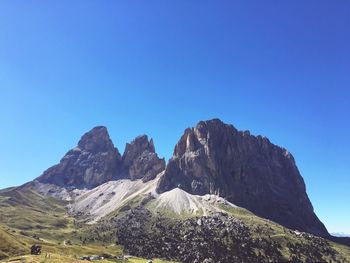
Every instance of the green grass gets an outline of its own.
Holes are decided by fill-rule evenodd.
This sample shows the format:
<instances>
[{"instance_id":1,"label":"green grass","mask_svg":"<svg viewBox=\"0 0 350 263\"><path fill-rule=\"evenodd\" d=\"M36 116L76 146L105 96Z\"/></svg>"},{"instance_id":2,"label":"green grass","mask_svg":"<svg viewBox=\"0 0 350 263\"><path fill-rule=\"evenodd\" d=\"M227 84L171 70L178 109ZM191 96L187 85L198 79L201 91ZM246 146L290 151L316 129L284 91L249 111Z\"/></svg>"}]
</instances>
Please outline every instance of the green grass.
<instances>
[{"instance_id":1,"label":"green grass","mask_svg":"<svg viewBox=\"0 0 350 263\"><path fill-rule=\"evenodd\" d=\"M330 242L333 248L339 252L337 253L340 253L344 257L347 262L350 262L350 247L343 245L337 244L339 243Z\"/></svg>"},{"instance_id":2,"label":"green grass","mask_svg":"<svg viewBox=\"0 0 350 263\"><path fill-rule=\"evenodd\" d=\"M255 215L249 211L243 208L235 208L228 206L220 207L232 216L241 220L251 229L252 236L256 238L269 236L270 239L278 243L281 247L281 252L283 256L286 260L290 260L290 252L286 245L289 243L293 244L310 245L313 243L304 238L296 235L293 231L267 219L261 218ZM331 247L336 250L339 254L338 260L341 260L341 262L350 262L350 247L345 246L334 242L328 241ZM323 259L330 263L330 260L335 260L328 257L326 257ZM263 233L260 231L263 230Z\"/></svg>"},{"instance_id":3,"label":"green grass","mask_svg":"<svg viewBox=\"0 0 350 263\"><path fill-rule=\"evenodd\" d=\"M0 228L0 254L2 259L9 257L25 255L30 253L30 249L33 244L36 244L42 246L42 251L43 255L48 254L52 254L58 256L67 256L76 258L77 257L85 255L94 255L107 254L117 256L122 254L122 247L114 245L112 246L90 245L78 245L76 244L68 245L63 242L60 245L54 242L44 241L39 241L33 238L24 236L18 233L14 232L14 230Z\"/></svg>"},{"instance_id":4,"label":"green grass","mask_svg":"<svg viewBox=\"0 0 350 263\"><path fill-rule=\"evenodd\" d=\"M0 226L2 225L10 228L23 236L36 238L38 241L43 240L56 243L60 243L68 239L76 243L80 242L78 234L83 225L71 216L68 216L66 207L67 202L50 197L45 197L31 190L24 190L10 189L10 190L0 192Z\"/></svg>"},{"instance_id":5,"label":"green grass","mask_svg":"<svg viewBox=\"0 0 350 263\"><path fill-rule=\"evenodd\" d=\"M21 191L15 189L0 193L0 222L10 227L26 231L29 231L33 229L48 229L65 227L65 224L68 223L66 217L65 219L66 211L65 207L66 203L49 197L44 197L30 190Z\"/></svg>"},{"instance_id":6,"label":"green grass","mask_svg":"<svg viewBox=\"0 0 350 263\"><path fill-rule=\"evenodd\" d=\"M8 257L12 255L21 254L28 252L28 248L27 244L19 239L13 234L5 230L0 228L0 259L2 259Z\"/></svg>"},{"instance_id":7,"label":"green grass","mask_svg":"<svg viewBox=\"0 0 350 263\"><path fill-rule=\"evenodd\" d=\"M0 229L0 262L21 262L41 263L45 262L56 263L85 262L78 259L83 256L90 255L100 255L105 254L113 256L123 256L122 247L114 245L112 246L88 245L84 246L80 245L66 245L62 244L60 245L53 243L43 241L39 242L37 240L14 233L9 233L9 230ZM29 255L30 247L34 244L42 246L42 254L37 256ZM136 263L147 262L147 260L145 259L133 257L127 259L125 262ZM100 263L117 262L124 262L123 260L101 260ZM166 261L157 259L152 262L159 263L171 263L171 261Z\"/></svg>"}]
</instances>

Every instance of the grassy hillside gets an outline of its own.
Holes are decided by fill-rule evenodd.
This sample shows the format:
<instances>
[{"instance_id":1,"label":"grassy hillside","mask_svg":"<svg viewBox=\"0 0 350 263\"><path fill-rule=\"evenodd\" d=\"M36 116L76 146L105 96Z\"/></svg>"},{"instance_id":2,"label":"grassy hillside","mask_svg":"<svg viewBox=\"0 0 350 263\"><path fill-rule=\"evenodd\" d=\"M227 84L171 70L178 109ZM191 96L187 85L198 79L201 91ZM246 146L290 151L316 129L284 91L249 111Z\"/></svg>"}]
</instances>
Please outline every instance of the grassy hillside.
<instances>
[{"instance_id":1,"label":"grassy hillside","mask_svg":"<svg viewBox=\"0 0 350 263\"><path fill-rule=\"evenodd\" d=\"M63 241L74 237L80 227L74 218L67 215L67 210L66 208L67 202L55 199L51 197L45 197L31 190L19 190L15 188L0 192L0 224L4 225L10 228L17 230L21 235L33 238L39 241L44 240L57 243L63 242Z\"/></svg>"},{"instance_id":2,"label":"grassy hillside","mask_svg":"<svg viewBox=\"0 0 350 263\"><path fill-rule=\"evenodd\" d=\"M0 259L3 259L13 255L23 254L28 253L28 247L26 243L18 239L17 236L1 228L0 229Z\"/></svg>"},{"instance_id":3,"label":"grassy hillside","mask_svg":"<svg viewBox=\"0 0 350 263\"><path fill-rule=\"evenodd\" d=\"M66 225L66 220L64 219L66 215L65 202L48 197L44 197L31 190L22 191L15 189L11 189L0 193L0 222L10 227L23 230L44 229L59 228Z\"/></svg>"},{"instance_id":4,"label":"grassy hillside","mask_svg":"<svg viewBox=\"0 0 350 263\"><path fill-rule=\"evenodd\" d=\"M331 260L337 262L350 262L350 247L314 236L307 233L300 233L300 232L291 230L269 220L258 217L249 211L243 208L235 209L228 207L223 208L231 215L243 221L252 231L254 238L266 238L266 236L281 247L282 256L286 259L293 259L293 252L298 249L297 254L299 254L302 260L306 261L308 253L311 253L313 249L316 252L326 252L328 251L322 251L322 247L329 251L328 256L323 256L322 259L328 262ZM337 255L330 253L332 249L336 251ZM295 248L297 249L290 249Z\"/></svg>"},{"instance_id":5,"label":"grassy hillside","mask_svg":"<svg viewBox=\"0 0 350 263\"><path fill-rule=\"evenodd\" d=\"M68 245L64 243L60 245L53 243L43 241L39 241L19 234L14 230L0 228L0 262L30 262L34 263L39 262L63 263L74 262L87 262L85 261L79 261L78 258L87 255L102 255L102 254L114 256L120 256L123 254L121 246L108 246L88 245L84 246L80 245ZM42 245L42 254L37 256L30 255L30 247L34 244ZM135 263L147 262L146 259L136 258L129 258L126 262ZM124 261L108 260L98 261L101 262L122 262ZM157 263L166 263L171 261L154 260Z\"/></svg>"},{"instance_id":6,"label":"grassy hillside","mask_svg":"<svg viewBox=\"0 0 350 263\"><path fill-rule=\"evenodd\" d=\"M188 251L200 250L200 244L208 244L202 253L221 251L220 253L235 253L243 250L248 251L251 261L260 257L264 260L293 261L309 262L316 261L350 262L350 248L305 233L301 233L283 227L271 221L256 216L252 213L245 209L221 203L219 208L231 217L239 220L238 230L232 229L231 234L236 233L243 237L243 241L236 237L225 237L220 234L224 228L225 222L214 231L210 229L196 226L196 221L201 217L201 213L190 213L186 211L179 214L165 206L163 210L156 209L155 199L147 199L135 196L129 203L108 215L97 224L84 227L79 233L81 239L87 244L102 243L106 244L118 242L126 248L131 254L146 257L155 257L155 256L184 261L183 255ZM187 235L196 240L196 245L184 239ZM244 249L240 249L235 252L237 243L241 243ZM240 232L239 226L243 226L246 232ZM177 249L184 245L183 251ZM224 238L226 242L221 242Z\"/></svg>"},{"instance_id":7,"label":"grassy hillside","mask_svg":"<svg viewBox=\"0 0 350 263\"><path fill-rule=\"evenodd\" d=\"M0 260L15 262L78 262L76 258L86 255L98 255L105 254L115 256L122 255L122 247L115 245L115 242L105 242L98 240L89 244L85 244L83 238L87 226L79 222L75 218L68 216L66 208L67 202L62 201L49 197L45 197L31 190L19 190L15 188L0 190ZM42 255L38 256L29 255L32 244L38 244L42 246ZM127 262L146 262L146 259L132 258ZM171 261L166 261L156 260L155 262L162 263ZM99 262L117 262L104 260Z\"/></svg>"},{"instance_id":8,"label":"grassy hillside","mask_svg":"<svg viewBox=\"0 0 350 263\"><path fill-rule=\"evenodd\" d=\"M81 255L107 250L99 248L95 249L90 247L82 246L80 241L76 239L81 225L75 223L75 219L67 215L67 211L65 207L67 203L53 198L43 196L33 191L29 190L7 189L9 190L0 192L0 224L9 231L1 231L3 238L0 243L4 245L1 249L3 256L25 255L29 253L31 245L36 244L41 244L45 253L76 255ZM119 247L114 249L114 254L122 253ZM66 243L72 244L74 246L65 246Z\"/></svg>"}]
</instances>

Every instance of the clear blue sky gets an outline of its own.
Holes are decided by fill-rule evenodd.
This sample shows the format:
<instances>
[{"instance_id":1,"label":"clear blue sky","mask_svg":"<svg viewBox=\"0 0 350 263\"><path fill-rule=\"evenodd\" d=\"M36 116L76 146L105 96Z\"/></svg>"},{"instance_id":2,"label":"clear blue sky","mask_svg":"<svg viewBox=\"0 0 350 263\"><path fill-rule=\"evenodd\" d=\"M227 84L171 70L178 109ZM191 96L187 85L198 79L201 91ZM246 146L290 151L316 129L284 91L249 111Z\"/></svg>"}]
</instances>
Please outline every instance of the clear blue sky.
<instances>
[{"instance_id":1,"label":"clear blue sky","mask_svg":"<svg viewBox=\"0 0 350 263\"><path fill-rule=\"evenodd\" d=\"M350 2L346 0L328 1L204 1L9 1L0 1L0 188L21 184L38 176L47 168L58 162L68 149L74 147L82 134L97 125L106 125L115 144L122 152L126 143L138 135L145 133L154 138L159 155L169 158L177 141L185 128L194 125L200 120L218 117L242 130L249 129L254 134L266 135L273 143L286 147L294 156L307 185L307 190L317 214L331 232L350 232L350 117Z\"/></svg>"}]
</instances>

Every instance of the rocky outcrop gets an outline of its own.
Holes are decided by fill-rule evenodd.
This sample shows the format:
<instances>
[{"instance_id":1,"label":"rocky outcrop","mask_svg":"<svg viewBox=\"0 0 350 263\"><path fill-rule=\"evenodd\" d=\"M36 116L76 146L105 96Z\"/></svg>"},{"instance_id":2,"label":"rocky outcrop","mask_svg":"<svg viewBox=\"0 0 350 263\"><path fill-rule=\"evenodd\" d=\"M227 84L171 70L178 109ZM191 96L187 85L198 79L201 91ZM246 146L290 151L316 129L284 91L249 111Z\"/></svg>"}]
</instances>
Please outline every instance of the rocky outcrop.
<instances>
[{"instance_id":1,"label":"rocky outcrop","mask_svg":"<svg viewBox=\"0 0 350 263\"><path fill-rule=\"evenodd\" d=\"M133 140L132 142L127 144L122 159L123 167L127 177L133 180L138 179L143 179L144 182L154 179L157 175L165 169L165 160L159 158L155 151L154 144L152 138L149 142L147 135L142 135Z\"/></svg>"},{"instance_id":2,"label":"rocky outcrop","mask_svg":"<svg viewBox=\"0 0 350 263\"><path fill-rule=\"evenodd\" d=\"M164 218L157 218L156 223L152 223L152 214L147 210L140 207L128 212L126 216L121 218L112 218L111 223L117 230L118 241L123 245L125 250L130 254L142 257L153 258L159 257L171 260L178 260L185 263L202 262L206 259L211 259L211 262L257 262L256 257L253 252L254 246L249 229L239 220L228 216L224 214L218 214L213 216L200 218L193 218L185 220L174 221ZM245 245L247 249L241 249ZM232 244L231 248L227 243ZM277 255L280 252L276 251Z\"/></svg>"},{"instance_id":3,"label":"rocky outcrop","mask_svg":"<svg viewBox=\"0 0 350 263\"><path fill-rule=\"evenodd\" d=\"M259 216L269 219L293 229L297 229L318 235L325 236L329 235L325 227L313 212L313 208L306 192L305 185L292 156L288 151L271 143L267 138L259 136L255 137L248 132L239 131L232 126L225 124L217 119L199 122L197 126L186 130L176 146L172 157L168 164L165 172L158 184L157 192L161 193L179 187L190 193L202 195L207 194L217 194L235 204L248 209Z\"/></svg>"},{"instance_id":4,"label":"rocky outcrop","mask_svg":"<svg viewBox=\"0 0 350 263\"><path fill-rule=\"evenodd\" d=\"M110 242L116 239L112 237L117 236L117 242L123 246L126 253L145 258L162 258L186 263L217 262L326 262L326 259L331 258L333 262L343 262L344 258L324 239L310 234L284 229L284 231L275 225L267 222L263 224L256 223L252 224L250 220L244 221L224 213L216 213L201 217L193 217L180 220L163 216L158 213L153 213L141 205L123 212L114 217L101 221L93 227L86 242L94 242L96 235L104 238L104 242Z\"/></svg>"},{"instance_id":5,"label":"rocky outcrop","mask_svg":"<svg viewBox=\"0 0 350 263\"><path fill-rule=\"evenodd\" d=\"M139 136L129 144L127 144L123 156L121 156L117 148L115 148L109 136L107 129L101 125L83 135L77 146L71 150L61 159L60 163L48 169L30 185L42 189L44 184L49 184L54 193L53 185L65 188L93 188L111 180L124 179L129 179L133 180L140 179L147 181L153 179L161 172L165 170L165 160L159 158L155 151L155 149L152 138L149 142L147 135Z\"/></svg>"},{"instance_id":6,"label":"rocky outcrop","mask_svg":"<svg viewBox=\"0 0 350 263\"><path fill-rule=\"evenodd\" d=\"M71 150L67 152L65 156L61 159L60 163L48 169L38 178L36 180L42 183L47 183L57 185L62 187L85 188L92 188L111 180L118 178L121 165L121 157L119 151L114 146L109 136L107 129L103 126L99 126L94 128L90 131L83 135L77 146Z\"/></svg>"}]
</instances>

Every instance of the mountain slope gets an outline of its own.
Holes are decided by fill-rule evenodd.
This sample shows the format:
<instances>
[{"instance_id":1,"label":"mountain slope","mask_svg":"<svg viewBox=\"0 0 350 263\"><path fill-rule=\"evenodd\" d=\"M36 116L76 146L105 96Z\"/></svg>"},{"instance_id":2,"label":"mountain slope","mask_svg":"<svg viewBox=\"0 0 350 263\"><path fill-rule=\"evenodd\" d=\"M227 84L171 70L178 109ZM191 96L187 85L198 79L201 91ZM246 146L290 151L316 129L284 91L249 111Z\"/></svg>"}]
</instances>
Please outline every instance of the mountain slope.
<instances>
[{"instance_id":1,"label":"mountain slope","mask_svg":"<svg viewBox=\"0 0 350 263\"><path fill-rule=\"evenodd\" d=\"M222 207L227 206L234 208L236 206L215 195L206 195L202 196L190 194L178 188L172 190L158 195L155 190L161 174L160 173L156 179L145 182L141 180L136 180L124 179L116 181L110 181L93 189L84 191L82 194L78 195L74 201L69 206L69 213L78 217L91 224L92 224L114 212L120 210L126 211L131 209L140 203L147 204L147 208L155 213L170 214L174 217L182 218L189 217L207 215L216 212L221 212L225 211Z\"/></svg>"},{"instance_id":2,"label":"mountain slope","mask_svg":"<svg viewBox=\"0 0 350 263\"><path fill-rule=\"evenodd\" d=\"M175 217L179 216L183 217L185 216L189 217L194 216L206 216L211 214L225 211L224 207L237 208L238 210L238 207L228 202L224 199L216 195L212 195L208 194L203 196L189 194L181 189L176 188L172 190L161 194L149 202L147 207L154 211L162 213L166 212L171 214Z\"/></svg>"},{"instance_id":3,"label":"mountain slope","mask_svg":"<svg viewBox=\"0 0 350 263\"><path fill-rule=\"evenodd\" d=\"M93 240L101 237L105 242L117 236L117 243L122 245L127 253L147 258L158 257L174 260L186 263L201 262L234 262L330 262L350 262L350 249L310 234L290 230L270 221L258 217L246 210L232 205L216 203L211 203L217 210L210 210L205 216L194 213L188 214L186 208L187 199L196 198L196 196L190 195L183 197L186 193L179 189L174 189L172 193L164 193L154 199L142 200L136 205L132 206L127 210L122 209L102 219L88 230L87 238ZM180 194L174 198L180 203L162 206L155 209L159 203L169 199L166 194L173 195L174 192ZM174 217L174 212L182 215ZM200 201L201 206L206 204Z\"/></svg>"},{"instance_id":4,"label":"mountain slope","mask_svg":"<svg viewBox=\"0 0 350 263\"><path fill-rule=\"evenodd\" d=\"M63 226L66 221L64 217L67 211L65 207L67 203L57 199L43 196L34 191L20 188L13 188L0 192L0 223L4 224L12 228L30 232L35 229L43 231L50 231L55 228L58 229Z\"/></svg>"},{"instance_id":5,"label":"mountain slope","mask_svg":"<svg viewBox=\"0 0 350 263\"><path fill-rule=\"evenodd\" d=\"M24 242L20 241L15 235L11 234L8 232L1 228L0 229L0 260L6 258L10 256L23 254L28 252L28 245Z\"/></svg>"},{"instance_id":6,"label":"mountain slope","mask_svg":"<svg viewBox=\"0 0 350 263\"><path fill-rule=\"evenodd\" d=\"M140 200L149 194L155 191L157 180L153 180L146 182L139 180L122 179L117 181L111 181L83 193L76 198L75 201L70 204L69 209L70 213L79 217L90 223L95 223L102 218L126 205L128 205L136 199Z\"/></svg>"},{"instance_id":7,"label":"mountain slope","mask_svg":"<svg viewBox=\"0 0 350 263\"><path fill-rule=\"evenodd\" d=\"M179 187L187 192L200 195L216 193L237 205L248 209L258 215L275 221L287 227L323 236L329 236L327 230L315 214L310 201L307 195L304 182L295 164L294 158L288 151L273 144L266 138L261 136L255 137L246 132L237 131L232 125L225 124L217 119L197 123L196 127L186 130L175 148L174 153L166 168L165 172L160 181L156 191L160 193Z\"/></svg>"},{"instance_id":8,"label":"mountain slope","mask_svg":"<svg viewBox=\"0 0 350 263\"><path fill-rule=\"evenodd\" d=\"M295 258L304 261L322 262L331 259L335 262L348 262L350 253L349 248L343 247L311 235L292 231L267 220L262 219L244 209L237 207L214 195L199 196L191 195L178 188L159 195L155 194L155 188L161 175L152 181L144 182L140 180L120 180L106 183L92 190L87 190L76 198L87 200L95 195L92 200L103 203L100 199L107 201L99 194L115 190L121 190L120 185L126 190L115 195L120 195L120 201L109 199L117 211L111 209L112 212L101 218L97 223L88 225L81 223L80 218L76 216L74 225L59 203L63 201L43 197L33 192L25 192L12 189L1 193L1 214L8 213L9 217L14 216L14 221L10 224L14 228L23 228L23 234L32 236L26 237L27 251L31 244L38 242L43 245L43 252L51 254L53 259L63 253L67 258L61 258L70 262L78 262L73 259L74 255L95 254L99 253L120 254L119 246L106 246L105 244L115 244L115 240L124 247L126 253L146 258L158 257L185 262L202 262L206 258L210 258L217 262L234 262L241 260L252 262L258 262L270 260L286 261ZM67 220L64 225L55 225L54 217L59 224L61 219ZM67 245L64 240L71 240L73 245ZM20 249L19 254L29 253ZM16 235L15 240L22 242ZM206 213L197 213L205 209ZM7 257L8 253L2 253Z\"/></svg>"},{"instance_id":9,"label":"mountain slope","mask_svg":"<svg viewBox=\"0 0 350 263\"><path fill-rule=\"evenodd\" d=\"M130 254L148 258L158 257L185 262L201 262L205 259L211 258L215 262L285 262L290 261L313 262L325 262L331 260L335 262L348 262L350 254L350 249L310 234L291 230L266 219L259 218L247 210L236 206L216 195L196 195L190 194L178 188L159 194L154 192L161 174L155 179L147 182L139 180L121 180L108 182L79 196L75 204L75 212L82 218L94 219L98 217L99 221L91 221L84 235L87 243L99 240L107 243L116 240Z\"/></svg>"}]
</instances>

